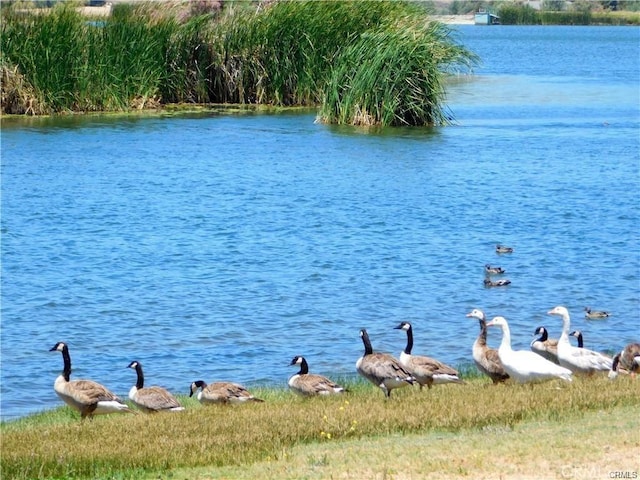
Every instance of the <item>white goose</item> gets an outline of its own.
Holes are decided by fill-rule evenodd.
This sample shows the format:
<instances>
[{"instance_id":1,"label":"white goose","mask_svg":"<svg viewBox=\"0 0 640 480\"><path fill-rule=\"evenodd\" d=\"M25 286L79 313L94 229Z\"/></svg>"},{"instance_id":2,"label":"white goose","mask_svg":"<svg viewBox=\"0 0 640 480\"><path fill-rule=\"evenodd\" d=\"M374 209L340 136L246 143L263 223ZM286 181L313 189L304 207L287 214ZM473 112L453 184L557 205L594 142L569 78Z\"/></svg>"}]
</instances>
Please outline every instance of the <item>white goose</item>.
<instances>
[{"instance_id":1,"label":"white goose","mask_svg":"<svg viewBox=\"0 0 640 480\"><path fill-rule=\"evenodd\" d=\"M607 372L611 370L612 364L612 359L597 352L584 348L572 346L569 341L570 317L567 309L562 306L557 306L547 314L561 316L563 323L562 333L558 342L558 357L560 365L569 369L575 373L586 374L590 375L596 372Z\"/></svg>"},{"instance_id":2,"label":"white goose","mask_svg":"<svg viewBox=\"0 0 640 480\"><path fill-rule=\"evenodd\" d=\"M501 361L505 370L513 380L519 383L525 383L542 382L556 379L560 379L571 382L572 378L572 373L570 370L560 366L531 351L522 350L518 351L512 350L509 326L505 318L498 316L486 325L489 327L494 326L498 326L502 328L503 337L498 352Z\"/></svg>"},{"instance_id":3,"label":"white goose","mask_svg":"<svg viewBox=\"0 0 640 480\"><path fill-rule=\"evenodd\" d=\"M57 342L49 351L58 351L62 353L64 367L62 372L56 379L54 385L54 389L57 395L68 405L80 412L82 421L88 416L91 420L94 415L114 413L133 413L133 411L117 396L101 384L91 380L70 380L71 368L71 360L67 344L63 342Z\"/></svg>"},{"instance_id":4,"label":"white goose","mask_svg":"<svg viewBox=\"0 0 640 480\"><path fill-rule=\"evenodd\" d=\"M424 384L431 388L433 384L455 383L462 384L466 383L459 377L458 372L451 367L437 360L430 357L418 355L412 355L413 341L412 325L408 322L401 322L395 329L405 330L407 337L407 343L405 348L400 355L400 362L411 374L418 382L421 390Z\"/></svg>"},{"instance_id":5,"label":"white goose","mask_svg":"<svg viewBox=\"0 0 640 480\"><path fill-rule=\"evenodd\" d=\"M557 353L557 349L558 339L548 339L548 333L545 327L541 326L536 329L535 334L539 336L533 340L530 345L531 350L556 364L559 364Z\"/></svg>"},{"instance_id":6,"label":"white goose","mask_svg":"<svg viewBox=\"0 0 640 480\"><path fill-rule=\"evenodd\" d=\"M480 332L473 345L472 354L474 361L477 367L481 372L490 377L494 385L506 381L509 377L504 368L499 358L498 351L492 348L487 345L487 335L486 318L484 312L479 309L474 309L465 316L469 318L476 318L479 322Z\"/></svg>"},{"instance_id":7,"label":"white goose","mask_svg":"<svg viewBox=\"0 0 640 480\"><path fill-rule=\"evenodd\" d=\"M358 359L356 363L356 369L359 374L383 390L387 398L389 398L393 389L415 384L416 379L401 365L401 363L391 355L378 352L374 353L371 344L367 331L363 328L360 333L365 349L363 356Z\"/></svg>"}]
</instances>

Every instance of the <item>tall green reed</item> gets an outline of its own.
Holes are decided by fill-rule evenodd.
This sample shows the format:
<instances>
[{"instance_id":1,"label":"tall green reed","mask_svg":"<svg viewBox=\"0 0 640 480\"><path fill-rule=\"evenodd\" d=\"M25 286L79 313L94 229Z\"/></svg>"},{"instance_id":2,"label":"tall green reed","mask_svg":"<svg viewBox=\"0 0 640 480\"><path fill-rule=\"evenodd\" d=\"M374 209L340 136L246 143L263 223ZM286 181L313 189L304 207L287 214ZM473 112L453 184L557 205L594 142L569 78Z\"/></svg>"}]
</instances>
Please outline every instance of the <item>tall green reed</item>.
<instances>
[{"instance_id":1,"label":"tall green reed","mask_svg":"<svg viewBox=\"0 0 640 480\"><path fill-rule=\"evenodd\" d=\"M79 110L123 110L176 102L257 104L282 106L323 104L321 118L327 122L403 125L444 123L442 78L451 64L470 65L475 57L451 40L450 31L439 24L428 22L424 9L402 1L324 1L274 2L256 9L255 2L232 3L223 15L200 15L183 20L152 3L118 4L111 17L103 22L88 22L68 4L63 4L44 15L3 14L1 47L5 64L16 66L50 111Z\"/></svg>"},{"instance_id":2,"label":"tall green reed","mask_svg":"<svg viewBox=\"0 0 640 480\"><path fill-rule=\"evenodd\" d=\"M361 125L429 125L450 123L443 106L444 100L444 76L457 67L470 67L476 59L473 55L450 40L450 30L438 22L426 22L418 17L406 16L377 30L363 33L355 42L343 49L325 91L320 116L324 122Z\"/></svg>"},{"instance_id":3,"label":"tall green reed","mask_svg":"<svg viewBox=\"0 0 640 480\"><path fill-rule=\"evenodd\" d=\"M69 108L74 104L77 92L77 72L83 56L82 27L82 18L72 8L62 8L57 10L55 15L33 15L23 16L13 12L3 12L1 46L4 58L18 66L45 104L55 111Z\"/></svg>"}]
</instances>

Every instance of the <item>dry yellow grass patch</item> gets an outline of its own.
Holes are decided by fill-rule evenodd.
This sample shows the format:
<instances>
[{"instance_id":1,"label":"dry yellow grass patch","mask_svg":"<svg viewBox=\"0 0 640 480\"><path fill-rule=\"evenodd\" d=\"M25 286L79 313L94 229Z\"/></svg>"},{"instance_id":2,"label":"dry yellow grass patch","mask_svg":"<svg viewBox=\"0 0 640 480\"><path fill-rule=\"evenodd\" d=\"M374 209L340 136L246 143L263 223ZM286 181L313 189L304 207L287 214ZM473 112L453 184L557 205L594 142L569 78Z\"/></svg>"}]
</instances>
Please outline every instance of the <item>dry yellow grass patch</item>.
<instances>
[{"instance_id":1,"label":"dry yellow grass patch","mask_svg":"<svg viewBox=\"0 0 640 480\"><path fill-rule=\"evenodd\" d=\"M246 480L258 478L265 480L322 479L354 479L419 480L426 479L574 479L578 480L615 478L616 472L626 473L637 478L640 474L640 416L637 407L618 407L611 411L599 411L576 414L561 420L529 421L513 427L491 427L461 432L427 432L423 434L397 435L335 442L331 441L309 445L300 445L283 451L278 460L272 459L247 466L173 471L171 478Z\"/></svg>"}]
</instances>

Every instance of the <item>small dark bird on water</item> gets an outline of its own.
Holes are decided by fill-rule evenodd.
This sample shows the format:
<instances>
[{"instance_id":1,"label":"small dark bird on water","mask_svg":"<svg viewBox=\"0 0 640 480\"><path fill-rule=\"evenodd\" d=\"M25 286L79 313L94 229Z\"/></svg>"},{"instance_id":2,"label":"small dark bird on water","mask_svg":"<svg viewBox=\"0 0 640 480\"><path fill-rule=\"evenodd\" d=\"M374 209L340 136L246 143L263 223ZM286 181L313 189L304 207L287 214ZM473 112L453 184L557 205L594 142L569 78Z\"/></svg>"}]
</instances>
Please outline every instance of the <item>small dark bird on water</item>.
<instances>
[{"instance_id":1,"label":"small dark bird on water","mask_svg":"<svg viewBox=\"0 0 640 480\"><path fill-rule=\"evenodd\" d=\"M506 246L498 244L496 247L496 253L500 254L511 253L513 252L513 248L511 247Z\"/></svg>"},{"instance_id":2,"label":"small dark bird on water","mask_svg":"<svg viewBox=\"0 0 640 480\"><path fill-rule=\"evenodd\" d=\"M500 275L505 273L505 271L502 267L496 266L491 266L490 264L486 264L485 267L485 273L488 275Z\"/></svg>"},{"instance_id":3,"label":"small dark bird on water","mask_svg":"<svg viewBox=\"0 0 640 480\"><path fill-rule=\"evenodd\" d=\"M512 283L511 282L511 281L507 279L502 279L494 281L488 278L484 278L484 286L488 288L495 287L499 287L506 286Z\"/></svg>"}]
</instances>

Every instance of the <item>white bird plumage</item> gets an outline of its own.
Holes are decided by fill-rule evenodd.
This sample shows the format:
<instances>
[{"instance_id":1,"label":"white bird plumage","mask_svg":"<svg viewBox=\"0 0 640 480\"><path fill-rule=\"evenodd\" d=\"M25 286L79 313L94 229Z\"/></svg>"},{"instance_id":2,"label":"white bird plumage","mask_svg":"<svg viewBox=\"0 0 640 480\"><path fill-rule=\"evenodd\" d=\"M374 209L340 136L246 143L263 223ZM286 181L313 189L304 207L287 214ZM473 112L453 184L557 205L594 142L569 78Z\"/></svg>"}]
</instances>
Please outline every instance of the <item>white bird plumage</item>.
<instances>
[{"instance_id":1,"label":"white bird plumage","mask_svg":"<svg viewBox=\"0 0 640 480\"><path fill-rule=\"evenodd\" d=\"M525 350L514 351L511 346L510 331L507 320L503 317L499 316L494 318L487 325L488 327L495 326L501 327L503 335L498 352L501 361L506 371L513 380L519 383L525 383L542 382L556 379L560 379L571 382L572 378L572 374L570 370L558 365L531 351Z\"/></svg>"},{"instance_id":2,"label":"white bird plumage","mask_svg":"<svg viewBox=\"0 0 640 480\"><path fill-rule=\"evenodd\" d=\"M563 323L562 333L558 342L558 357L560 365L571 370L574 373L586 374L590 375L596 372L609 372L612 366L612 359L602 354L589 349L576 347L571 345L569 340L570 320L570 316L566 307L562 306L557 306L547 313L553 315L560 316Z\"/></svg>"}]
</instances>

